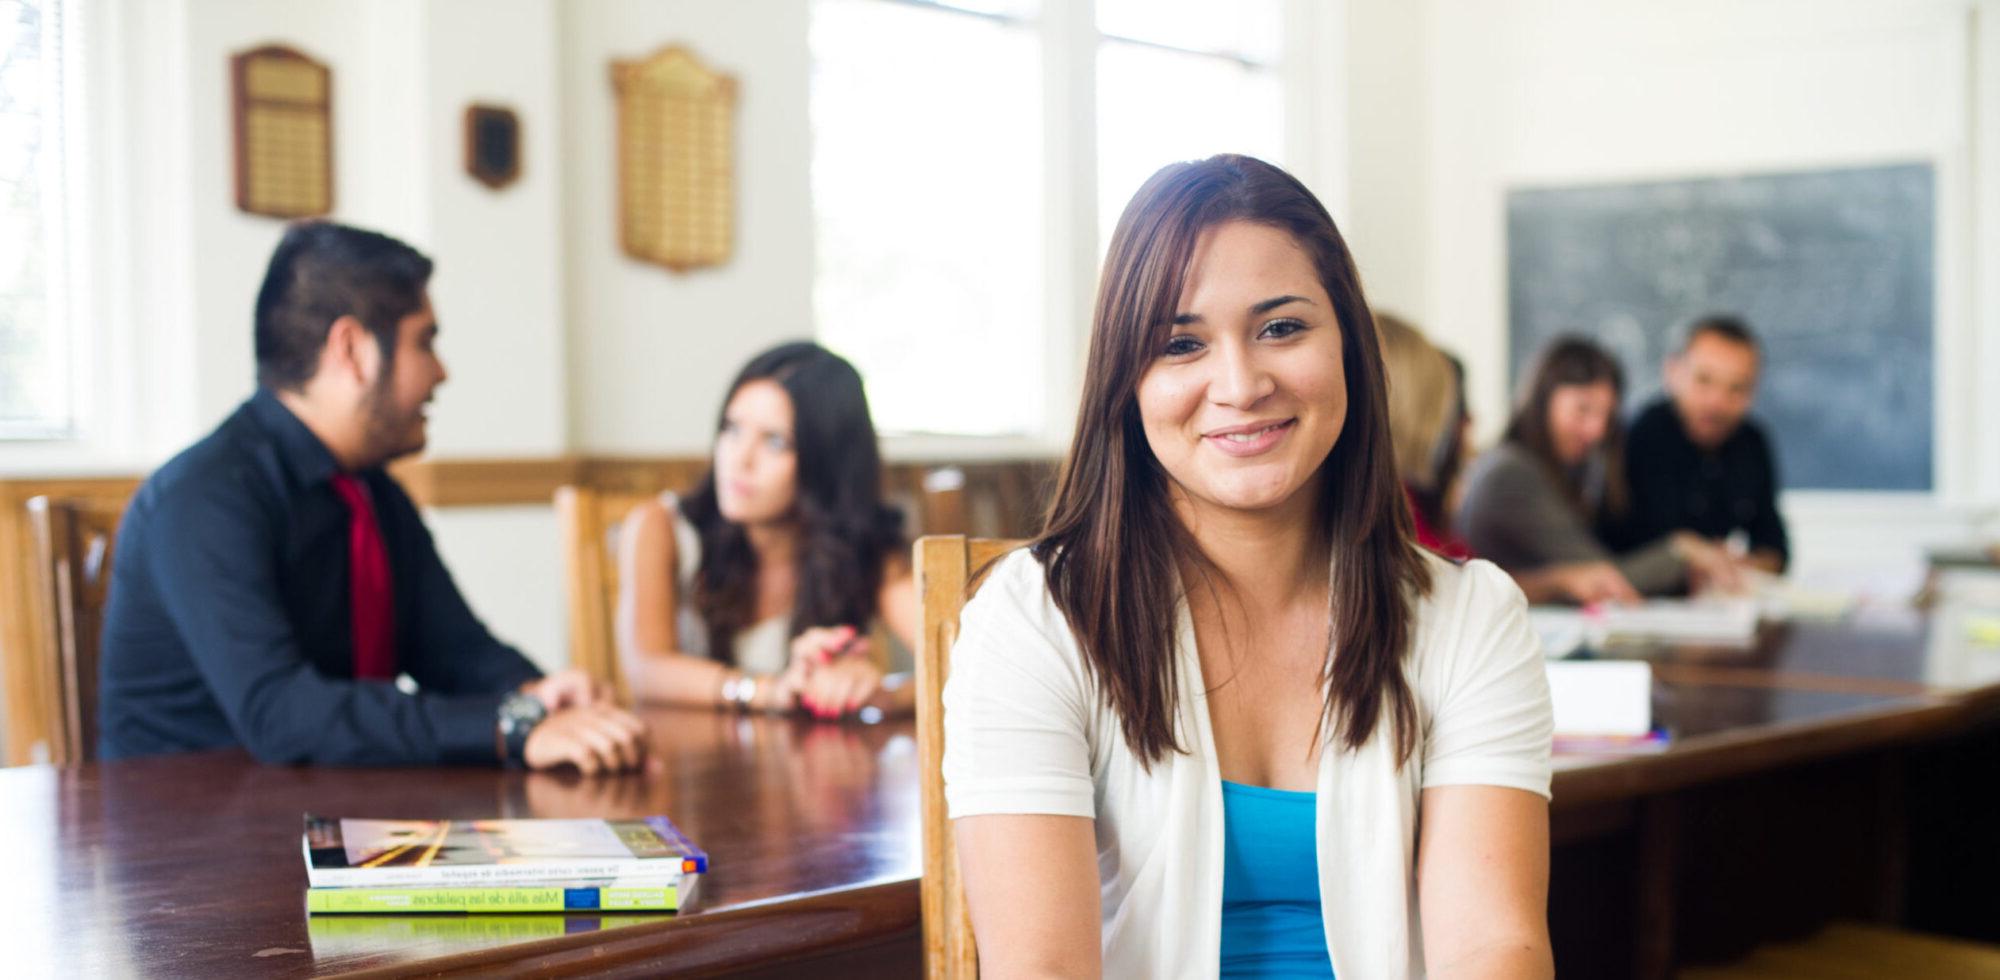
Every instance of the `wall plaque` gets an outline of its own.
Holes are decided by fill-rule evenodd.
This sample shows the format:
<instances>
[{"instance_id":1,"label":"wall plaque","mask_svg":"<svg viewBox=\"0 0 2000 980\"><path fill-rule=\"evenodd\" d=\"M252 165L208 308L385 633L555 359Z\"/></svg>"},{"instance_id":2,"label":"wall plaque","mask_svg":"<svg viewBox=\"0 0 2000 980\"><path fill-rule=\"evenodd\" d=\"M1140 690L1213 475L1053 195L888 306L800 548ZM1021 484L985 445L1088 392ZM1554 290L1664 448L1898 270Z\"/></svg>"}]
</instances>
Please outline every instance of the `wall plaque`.
<instances>
[{"instance_id":1,"label":"wall plaque","mask_svg":"<svg viewBox=\"0 0 2000 980\"><path fill-rule=\"evenodd\" d=\"M516 114L510 109L498 106L475 104L467 107L464 118L465 170L478 182L496 190L513 183L520 174L520 125Z\"/></svg>"},{"instance_id":2,"label":"wall plaque","mask_svg":"<svg viewBox=\"0 0 2000 980\"><path fill-rule=\"evenodd\" d=\"M332 85L328 66L294 49L273 44L240 53L231 58L236 205L247 213L290 219L326 215L333 208Z\"/></svg>"},{"instance_id":3,"label":"wall plaque","mask_svg":"<svg viewBox=\"0 0 2000 980\"><path fill-rule=\"evenodd\" d=\"M625 254L679 272L724 263L733 249L734 195L734 116L737 86L734 78L709 70L686 48L669 45L645 59L612 63L612 79L617 98L620 238Z\"/></svg>"}]
</instances>

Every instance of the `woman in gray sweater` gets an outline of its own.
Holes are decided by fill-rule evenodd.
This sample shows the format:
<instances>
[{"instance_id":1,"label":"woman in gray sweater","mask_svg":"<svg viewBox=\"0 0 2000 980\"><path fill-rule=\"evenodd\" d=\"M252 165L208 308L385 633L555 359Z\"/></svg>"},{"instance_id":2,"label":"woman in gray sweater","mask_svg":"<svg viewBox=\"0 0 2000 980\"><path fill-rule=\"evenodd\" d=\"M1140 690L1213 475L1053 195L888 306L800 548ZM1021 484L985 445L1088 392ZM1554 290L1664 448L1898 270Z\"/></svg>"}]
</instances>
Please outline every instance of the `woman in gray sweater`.
<instances>
[{"instance_id":1,"label":"woman in gray sweater","mask_svg":"<svg viewBox=\"0 0 2000 980\"><path fill-rule=\"evenodd\" d=\"M1558 563L1602 563L1602 577L1618 576L1628 589L1611 588L1606 597L1670 593L1710 583L1727 584L1736 575L1726 551L1693 535L1678 532L1617 555L1606 549L1592 529L1602 518L1622 513L1627 501L1622 479L1622 431L1617 414L1623 395L1623 372L1614 358L1590 340L1565 335L1545 347L1518 398L1502 442L1481 456L1470 469L1458 521L1473 552L1519 577Z\"/></svg>"}]
</instances>

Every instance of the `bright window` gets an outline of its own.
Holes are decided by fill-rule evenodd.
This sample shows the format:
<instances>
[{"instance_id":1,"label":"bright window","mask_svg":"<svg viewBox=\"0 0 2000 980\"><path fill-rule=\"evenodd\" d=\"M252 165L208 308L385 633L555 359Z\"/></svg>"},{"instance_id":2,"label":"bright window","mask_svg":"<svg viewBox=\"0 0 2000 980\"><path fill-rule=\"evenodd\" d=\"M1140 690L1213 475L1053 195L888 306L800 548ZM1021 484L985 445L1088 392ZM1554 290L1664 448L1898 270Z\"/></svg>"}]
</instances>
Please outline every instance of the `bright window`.
<instances>
[{"instance_id":1,"label":"bright window","mask_svg":"<svg viewBox=\"0 0 2000 980\"><path fill-rule=\"evenodd\" d=\"M816 243L815 307L820 339L862 369L878 427L886 433L1053 438L1052 387L1051 354L1080 358L1082 325L1060 311L1088 309L1088 298L1050 294L1094 289L1096 260L1071 243L1102 243L1132 192L1161 164L1224 152L1242 152L1284 163L1285 98L1277 67L1283 0L1097 0L1093 9L1075 7L1090 0L814 0L811 32L812 177Z\"/></svg>"},{"instance_id":2,"label":"bright window","mask_svg":"<svg viewBox=\"0 0 2000 980\"><path fill-rule=\"evenodd\" d=\"M1101 255L1122 210L1145 180L1167 162L1204 158L1222 152L1247 154L1284 166L1285 101L1276 64L1281 40L1279 0L1234 0L1225 4L1202 0L1097 0L1096 18L1101 37L1096 51L1099 250Z\"/></svg>"},{"instance_id":3,"label":"bright window","mask_svg":"<svg viewBox=\"0 0 2000 980\"><path fill-rule=\"evenodd\" d=\"M1043 398L1034 388L1044 361L1042 148L1040 44L1034 30L1020 18L883 0L822 0L814 6L811 30L813 151L812 176L817 228L815 302L821 340L857 363L867 381L873 415L882 431L993 435L1035 432L1042 424Z\"/></svg>"},{"instance_id":4,"label":"bright window","mask_svg":"<svg viewBox=\"0 0 2000 980\"><path fill-rule=\"evenodd\" d=\"M74 431L70 337L65 315L64 164L62 24L63 6L60 0L0 0L0 439L68 438Z\"/></svg>"}]
</instances>

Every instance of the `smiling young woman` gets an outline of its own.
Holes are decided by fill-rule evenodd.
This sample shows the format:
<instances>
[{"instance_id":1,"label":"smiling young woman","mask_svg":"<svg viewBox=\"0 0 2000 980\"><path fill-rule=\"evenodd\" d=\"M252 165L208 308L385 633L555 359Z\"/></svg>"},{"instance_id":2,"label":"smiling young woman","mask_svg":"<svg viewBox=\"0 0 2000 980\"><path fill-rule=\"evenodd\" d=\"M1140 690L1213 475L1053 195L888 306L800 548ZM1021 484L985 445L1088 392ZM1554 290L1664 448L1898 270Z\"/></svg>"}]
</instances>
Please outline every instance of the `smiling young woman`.
<instances>
[{"instance_id":1,"label":"smiling young woman","mask_svg":"<svg viewBox=\"0 0 2000 980\"><path fill-rule=\"evenodd\" d=\"M1045 530L1030 548L1000 561L964 611L945 697L945 778L983 971L995 976L1420 975L1545 976L1552 972L1545 920L1550 711L1540 655L1518 589L1485 562L1457 566L1417 549L1391 455L1380 350L1351 256L1326 211L1296 179L1254 158L1222 156L1164 168L1139 191L1118 223L1101 281L1079 421Z\"/></svg>"}]
</instances>

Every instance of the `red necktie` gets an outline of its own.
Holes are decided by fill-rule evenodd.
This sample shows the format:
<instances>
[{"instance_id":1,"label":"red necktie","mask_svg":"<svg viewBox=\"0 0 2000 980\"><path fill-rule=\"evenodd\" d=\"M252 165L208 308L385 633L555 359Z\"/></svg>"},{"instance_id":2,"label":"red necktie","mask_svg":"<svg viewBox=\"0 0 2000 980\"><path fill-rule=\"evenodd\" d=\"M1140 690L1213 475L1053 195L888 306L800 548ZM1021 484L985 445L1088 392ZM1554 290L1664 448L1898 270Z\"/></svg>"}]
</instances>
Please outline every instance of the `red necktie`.
<instances>
[{"instance_id":1,"label":"red necktie","mask_svg":"<svg viewBox=\"0 0 2000 980\"><path fill-rule=\"evenodd\" d=\"M395 675L394 613L389 559L376 516L366 490L354 476L336 473L331 482L350 511L349 537L351 617L355 679L392 681Z\"/></svg>"}]
</instances>

